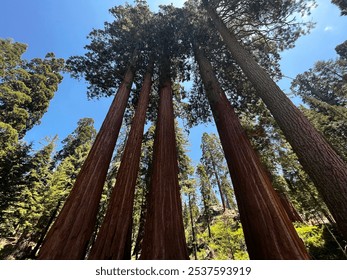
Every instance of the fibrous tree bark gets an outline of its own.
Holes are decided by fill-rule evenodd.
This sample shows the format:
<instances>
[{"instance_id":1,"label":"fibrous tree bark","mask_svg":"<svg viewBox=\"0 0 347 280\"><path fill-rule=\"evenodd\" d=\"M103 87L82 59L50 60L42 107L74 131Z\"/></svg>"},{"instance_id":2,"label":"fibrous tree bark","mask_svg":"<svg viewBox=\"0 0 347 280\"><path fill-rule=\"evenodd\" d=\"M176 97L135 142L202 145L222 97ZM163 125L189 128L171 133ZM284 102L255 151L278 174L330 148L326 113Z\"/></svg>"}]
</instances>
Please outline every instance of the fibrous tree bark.
<instances>
[{"instance_id":1,"label":"fibrous tree bark","mask_svg":"<svg viewBox=\"0 0 347 280\"><path fill-rule=\"evenodd\" d=\"M291 101L276 84L262 67L260 67L250 53L242 46L234 35L229 30L213 8L208 5L208 1L203 1L206 9L214 25L220 34L233 57L255 88L257 93L262 99L274 117L298 157L300 162L322 196L343 235L347 240L347 165L318 131L313 126L303 114Z\"/></svg>"},{"instance_id":2,"label":"fibrous tree bark","mask_svg":"<svg viewBox=\"0 0 347 280\"><path fill-rule=\"evenodd\" d=\"M134 75L134 61L129 67L114 99L92 147L82 167L70 194L56 220L49 231L39 252L38 259L84 259L88 244L93 232L101 196L109 165L118 136L122 122L123 116L129 96Z\"/></svg>"},{"instance_id":3,"label":"fibrous tree bark","mask_svg":"<svg viewBox=\"0 0 347 280\"><path fill-rule=\"evenodd\" d=\"M175 136L173 104L172 99L173 95L170 74L170 65L168 59L163 58L161 65L161 75L159 88L159 92L160 97L154 145L151 180L148 207L142 248L141 259L162 259L166 260L173 259L188 259L188 255L184 231L182 212L181 198L178 181L178 171L177 152Z\"/></svg>"},{"instance_id":4,"label":"fibrous tree bark","mask_svg":"<svg viewBox=\"0 0 347 280\"><path fill-rule=\"evenodd\" d=\"M220 86L218 81L213 71L212 66L206 57L203 50L194 42L194 48L195 56L199 66L201 76L212 111L233 183L241 220L244 232L249 255L251 259L309 259L304 244L298 236L288 216L283 208L267 174L241 126L240 122L225 94Z\"/></svg>"},{"instance_id":5,"label":"fibrous tree bark","mask_svg":"<svg viewBox=\"0 0 347 280\"><path fill-rule=\"evenodd\" d=\"M288 198L284 193L277 191L277 193L279 197L283 207L285 210L289 218L292 222L303 222L302 218L301 217L292 204L288 199Z\"/></svg>"},{"instance_id":6,"label":"fibrous tree bark","mask_svg":"<svg viewBox=\"0 0 347 280\"><path fill-rule=\"evenodd\" d=\"M131 129L128 138L117 175L115 185L109 203L105 218L98 233L97 238L92 248L89 259L129 259L131 255L131 241L132 223L133 205L136 181L137 177L141 152L141 146L144 127L152 82L152 73L153 65L150 65L144 79L136 111L132 121Z\"/></svg>"}]
</instances>

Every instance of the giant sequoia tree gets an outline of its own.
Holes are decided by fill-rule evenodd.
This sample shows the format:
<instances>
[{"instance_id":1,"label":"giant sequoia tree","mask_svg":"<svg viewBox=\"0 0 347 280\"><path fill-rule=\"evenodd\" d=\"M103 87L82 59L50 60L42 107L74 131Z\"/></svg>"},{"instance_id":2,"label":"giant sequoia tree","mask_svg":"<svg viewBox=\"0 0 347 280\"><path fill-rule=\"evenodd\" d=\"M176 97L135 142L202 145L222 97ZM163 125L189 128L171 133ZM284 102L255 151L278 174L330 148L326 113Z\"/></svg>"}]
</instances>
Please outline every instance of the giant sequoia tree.
<instances>
[{"instance_id":1,"label":"giant sequoia tree","mask_svg":"<svg viewBox=\"0 0 347 280\"><path fill-rule=\"evenodd\" d=\"M236 197L245 234L246 241L250 257L254 259L308 259L307 253L302 242L297 235L273 188L266 172L262 166L259 159L252 148L233 109L228 101L215 76L211 65L205 56L203 51L195 42L195 55L198 62L208 98L214 117L230 172L234 185Z\"/></svg>"},{"instance_id":2,"label":"giant sequoia tree","mask_svg":"<svg viewBox=\"0 0 347 280\"><path fill-rule=\"evenodd\" d=\"M105 30L96 30L91 33L92 42L88 47L91 51L84 57L75 57L70 60L74 62L72 71L84 74L87 80L95 80L95 73L99 73L106 69L105 77L96 85L91 82L93 89L105 87L105 83L110 82L109 89L116 85L116 81L122 81L113 102L80 173L66 202L56 221L50 230L40 251L39 258L44 259L79 259L84 258L93 230L103 187L112 155L123 119L123 115L126 108L135 72L136 64L139 51L138 45L142 41L136 23L142 24L137 15L142 14L142 20L147 20L144 13L139 12L144 6L122 10L122 6L112 11L118 20L105 26ZM120 50L115 48L114 41L126 42L125 46L117 43L117 47L124 47ZM95 59L96 54L101 52L105 54L99 60ZM114 74L109 74L113 78L107 79L107 73L114 72ZM115 65L115 69L110 69L110 62ZM122 13L127 13L126 17L122 17ZM124 79L119 77L124 75ZM106 32L110 30L115 32Z\"/></svg>"},{"instance_id":3,"label":"giant sequoia tree","mask_svg":"<svg viewBox=\"0 0 347 280\"><path fill-rule=\"evenodd\" d=\"M180 62L182 54L176 51L182 49L182 45L177 37L180 30L179 22L176 21L182 14L171 7L163 9L163 13L158 15L157 33L159 46L158 50L159 56L158 60L159 68L159 101L153 155L152 171L148 206L145 229L142 247L141 259L188 259L188 255L184 231L180 191L178 180L178 165L174 119L173 95L172 80L176 78L176 71L177 63Z\"/></svg>"},{"instance_id":4,"label":"giant sequoia tree","mask_svg":"<svg viewBox=\"0 0 347 280\"><path fill-rule=\"evenodd\" d=\"M275 83L262 67L260 67L247 50L240 43L232 30L228 29L226 25L219 16L214 7L210 5L209 1L205 0L203 3L214 25L221 35L230 52L248 78L256 89L256 93L261 97L271 112L289 142L298 156L301 163L314 182L323 197L334 217L341 231L347 238L347 210L345 201L347 200L347 165L329 144L307 119L303 114L290 100ZM261 17L262 13L261 8L258 16Z\"/></svg>"},{"instance_id":5,"label":"giant sequoia tree","mask_svg":"<svg viewBox=\"0 0 347 280\"><path fill-rule=\"evenodd\" d=\"M200 9L200 1L191 1L182 9L177 9L172 6L163 6L157 14L151 13L145 1L137 1L135 6L125 5L110 9L116 21L105 24L105 29L93 31L90 35L91 43L85 48L89 51L83 57L72 57L69 61L69 68L75 76L83 75L89 83L88 97L110 96L114 91L119 90L66 203L48 234L39 254L40 259L83 259L95 226L102 189L123 118L130 124L130 115L136 111L105 218L88 257L92 259L109 258L121 259L129 258L133 235L132 220L136 180L149 180L149 190L142 193L143 215L135 248L136 254L141 250L141 259L188 259L188 254L184 233L179 182L179 170L174 121L177 112L187 117L190 124L214 119L232 179L250 257L254 259L307 259L308 255L276 193L272 186L271 178L250 143L238 117L244 111L258 122L260 134L267 134L262 124L262 114L268 111L258 108L262 98L302 161L304 167L320 187L333 210L339 207L344 211L344 164L301 113L270 79L280 75L278 64L279 51L293 46L296 39L305 32L306 27L294 21L287 22L288 17L305 9L305 1L217 1L210 2L203 0L207 13ZM140 156L140 147L147 104L149 109L146 117L156 123L152 162L147 164L148 169L146 176L136 178ZM210 232L211 190L205 170L201 165L198 169L204 205L204 222ZM220 189L221 201L226 209L228 199L223 188L225 176L218 173L214 154L206 152L206 161L214 172L213 177ZM193 73L195 82L189 97L191 104L186 104L185 92L177 92L174 82L188 80ZM154 82L152 92L149 96L150 75L145 73L150 61L154 63L153 72ZM335 211L335 218L343 231L344 217ZM132 80L138 89L142 83L144 91L132 90ZM192 196L188 196L188 208L192 208ZM330 193L323 184L332 185ZM319 152L310 146L321 147ZM194 234L193 215L190 215ZM316 156L320 156L320 162L316 162ZM326 178L319 182L323 173ZM271 172L277 169L274 163Z\"/></svg>"},{"instance_id":6,"label":"giant sequoia tree","mask_svg":"<svg viewBox=\"0 0 347 280\"><path fill-rule=\"evenodd\" d=\"M149 98L152 82L153 62L151 62L145 76L136 111L133 119L131 128L124 152L122 156L122 160L117 174L116 183L110 199L108 208L105 219L101 227L91 253L88 259L123 259L131 257L131 244L132 222L133 205L137 175L138 171L141 152L141 143L144 127L147 107L149 102Z\"/></svg>"}]
</instances>

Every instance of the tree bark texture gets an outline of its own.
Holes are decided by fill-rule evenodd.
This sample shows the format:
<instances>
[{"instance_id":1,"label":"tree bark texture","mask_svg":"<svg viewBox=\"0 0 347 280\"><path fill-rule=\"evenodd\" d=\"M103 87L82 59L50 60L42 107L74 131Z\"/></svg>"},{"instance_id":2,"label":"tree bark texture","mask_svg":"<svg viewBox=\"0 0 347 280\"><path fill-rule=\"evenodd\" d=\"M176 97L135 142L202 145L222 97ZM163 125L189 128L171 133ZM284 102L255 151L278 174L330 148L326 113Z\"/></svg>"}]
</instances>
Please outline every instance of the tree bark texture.
<instances>
[{"instance_id":1,"label":"tree bark texture","mask_svg":"<svg viewBox=\"0 0 347 280\"><path fill-rule=\"evenodd\" d=\"M326 140L313 126L303 114L280 89L263 68L259 66L255 60L249 52L245 50L234 35L230 33L226 26L213 8L205 4L208 13L233 57L256 89L258 94L265 103L279 125L288 141L297 155L301 164L314 183L324 200L337 223L340 230L347 241L347 165Z\"/></svg>"},{"instance_id":2,"label":"tree bark texture","mask_svg":"<svg viewBox=\"0 0 347 280\"><path fill-rule=\"evenodd\" d=\"M126 246L130 235L131 240L133 206L136 181L138 172L141 153L141 147L146 116L152 82L152 65L144 78L143 86L140 93L137 108L133 118L130 132L121 161L121 163L117 174L116 181L109 203L105 218L98 233L96 241L92 248L89 259L130 259L131 253L130 254L131 246Z\"/></svg>"},{"instance_id":3,"label":"tree bark texture","mask_svg":"<svg viewBox=\"0 0 347 280\"><path fill-rule=\"evenodd\" d=\"M302 223L303 221L301 217L296 210L292 204L288 199L288 198L284 193L278 192L277 193L284 208L288 216L292 222L300 222Z\"/></svg>"},{"instance_id":4,"label":"tree bark texture","mask_svg":"<svg viewBox=\"0 0 347 280\"><path fill-rule=\"evenodd\" d=\"M39 259L84 259L89 240L93 232L101 196L109 165L122 123L123 116L129 96L134 75L134 70L131 65L127 71L123 81L114 99L93 145L83 165L74 185L72 190L54 224L53 224L44 241L38 256Z\"/></svg>"},{"instance_id":5,"label":"tree bark texture","mask_svg":"<svg viewBox=\"0 0 347 280\"><path fill-rule=\"evenodd\" d=\"M220 86L218 81L213 71L212 66L205 56L203 50L199 47L195 45L195 55L199 66L202 79L213 114L233 183L241 220L249 255L251 259L310 259L302 241L298 236L281 203L271 184L270 180L258 157L252 147L242 127L238 118Z\"/></svg>"},{"instance_id":6,"label":"tree bark texture","mask_svg":"<svg viewBox=\"0 0 347 280\"><path fill-rule=\"evenodd\" d=\"M160 89L160 96L158 118L156 126L150 190L144 237L142 247L141 259L152 260L189 259L188 255L183 224L181 199L178 181L178 167L176 141L174 125L174 118L172 98L173 94L170 78L166 78L161 84Z\"/></svg>"}]
</instances>

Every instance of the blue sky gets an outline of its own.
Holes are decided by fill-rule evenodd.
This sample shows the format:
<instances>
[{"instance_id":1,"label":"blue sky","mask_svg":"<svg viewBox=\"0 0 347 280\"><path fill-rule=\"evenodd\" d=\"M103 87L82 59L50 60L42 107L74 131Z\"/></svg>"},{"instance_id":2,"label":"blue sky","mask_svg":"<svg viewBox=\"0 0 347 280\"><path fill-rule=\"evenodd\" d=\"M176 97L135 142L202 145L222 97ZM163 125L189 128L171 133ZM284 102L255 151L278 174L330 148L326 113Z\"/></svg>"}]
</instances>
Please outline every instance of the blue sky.
<instances>
[{"instance_id":1,"label":"blue sky","mask_svg":"<svg viewBox=\"0 0 347 280\"><path fill-rule=\"evenodd\" d=\"M86 37L93 28L102 28L105 21L111 21L112 17L108 14L108 9L116 5L124 4L126 1L102 0L62 0L58 1L48 0L3 0L0 6L0 38L11 38L16 41L28 44L28 50L24 57L28 59L36 57L43 57L48 52L54 52L57 57L67 58L73 55L80 55L84 53L83 47L88 43ZM33 128L25 137L25 141L34 141L36 149L40 146L41 141L47 136L53 137L57 134L61 140L74 130L79 119L85 117L92 117L95 121L95 127L99 128L105 116L112 98L88 101L86 95L86 85L84 81L76 81L66 75L51 103L48 111L44 116L40 125ZM294 77L313 66L315 61L327 59L336 57L335 46L347 39L347 17L340 17L339 9L326 0L318 0L319 5L313 12L310 18L317 23L316 28L310 34L299 39L295 48L284 52L281 65L284 75ZM200 139L202 131L215 131L214 126L200 126L191 130L190 137L190 155L196 163L200 157ZM154 0L148 2L152 9L156 10L159 4L168 4L172 3L176 6L181 6L185 0L174 1L170 0ZM279 84L284 91L289 92L289 79L284 79Z\"/></svg>"}]
</instances>

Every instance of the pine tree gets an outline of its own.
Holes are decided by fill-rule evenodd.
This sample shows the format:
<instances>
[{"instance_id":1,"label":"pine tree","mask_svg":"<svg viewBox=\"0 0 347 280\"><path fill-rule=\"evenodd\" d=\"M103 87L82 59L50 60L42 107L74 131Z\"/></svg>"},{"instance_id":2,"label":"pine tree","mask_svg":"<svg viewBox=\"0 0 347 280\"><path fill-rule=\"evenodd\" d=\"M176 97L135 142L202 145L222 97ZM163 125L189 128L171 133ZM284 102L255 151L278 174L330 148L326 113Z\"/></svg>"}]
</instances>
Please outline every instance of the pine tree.
<instances>
[{"instance_id":1,"label":"pine tree","mask_svg":"<svg viewBox=\"0 0 347 280\"><path fill-rule=\"evenodd\" d=\"M64 144L61 150L56 154L63 155L59 159L59 164L55 161L56 156L52 158L51 156L56 138L50 141L47 146L35 153L30 161L31 168L28 173L23 184L23 190L18 199L17 203L9 208L6 215L8 222L4 224L7 233L5 237L20 236L16 244L11 250L7 250L7 254L10 254L17 259L26 258L35 258L36 253L42 243L44 237L61 208L62 203L66 198L80 169L82 164L88 153L92 141L95 137L96 132L93 126L93 120L89 118L84 118L79 121L75 131L62 141ZM8 231L12 229L13 233Z\"/></svg>"},{"instance_id":2,"label":"pine tree","mask_svg":"<svg viewBox=\"0 0 347 280\"><path fill-rule=\"evenodd\" d=\"M302 98L303 102L309 106L309 109L302 106L301 109L318 130L329 140L329 142L343 158L347 161L347 152L345 148L347 144L347 136L345 132L347 129L347 111L346 107L347 103L347 83L345 78L347 66L347 62L341 58L336 60L322 61L317 62L312 69L299 75L293 80L291 88L294 93Z\"/></svg>"},{"instance_id":3,"label":"pine tree","mask_svg":"<svg viewBox=\"0 0 347 280\"><path fill-rule=\"evenodd\" d=\"M63 147L57 152L53 158L53 166L56 166L52 172L51 186L46 194L48 203L35 228L30 234L31 242L37 243L30 254L30 257L35 258L38 250L42 244L44 238L55 219L68 195L87 156L96 135L96 131L94 127L94 120L90 118L83 118L78 121L76 129L62 141Z\"/></svg>"},{"instance_id":4,"label":"pine tree","mask_svg":"<svg viewBox=\"0 0 347 280\"><path fill-rule=\"evenodd\" d=\"M185 224L187 244L189 253L193 254L194 259L197 259L197 228L196 224L199 214L199 210L197 204L196 182L193 177L194 173L194 168L192 164L191 158L187 155L188 151L188 141L187 137L176 121L175 127L176 131L176 138L178 158L178 167L179 171L178 178L181 189L182 200L182 204L187 208L183 209L183 217L185 218L184 210L188 216L188 220Z\"/></svg>"},{"instance_id":5,"label":"pine tree","mask_svg":"<svg viewBox=\"0 0 347 280\"><path fill-rule=\"evenodd\" d=\"M50 101L53 97L58 88L58 84L62 81L62 76L58 73L63 70L64 64L64 59L56 59L53 53L48 53L44 59L35 58L29 61L20 58L26 50L26 45L2 39L0 41L0 66L1 70L0 74L0 122L9 125L18 132L18 138L22 138L28 130L32 128L35 124L38 124L43 115L47 110Z\"/></svg>"},{"instance_id":6,"label":"pine tree","mask_svg":"<svg viewBox=\"0 0 347 280\"><path fill-rule=\"evenodd\" d=\"M53 151L55 139L53 139L45 146L40 150L36 152L31 161L31 168L25 178L25 184L16 203L15 203L8 208L4 214L4 223L2 226L8 233L6 237L8 238L12 236L18 239L11 250L7 250L7 254L16 259L20 259L26 256L31 245L29 235L36 229L35 227L40 218L49 206L50 199L47 195L51 186L52 175L50 168L52 165L51 155Z\"/></svg>"},{"instance_id":7,"label":"pine tree","mask_svg":"<svg viewBox=\"0 0 347 280\"><path fill-rule=\"evenodd\" d=\"M20 186L23 185L25 175L30 169L29 165L31 145L26 144L21 140L27 131L40 122L40 119L47 110L49 103L62 80L60 73L63 69L64 65L64 60L55 58L54 54L48 53L44 59L36 58L29 61L21 59L27 48L25 44L20 43L9 40L0 39L0 151L0 172L1 176L0 185L0 213L6 209L11 204L16 202L22 190Z\"/></svg>"},{"instance_id":8,"label":"pine tree","mask_svg":"<svg viewBox=\"0 0 347 280\"><path fill-rule=\"evenodd\" d=\"M217 202L217 198L216 198L211 185L204 166L201 163L197 166L196 171L199 182L202 204L203 208L202 215L203 221L202 223L204 228L207 228L208 232L208 237L211 238L212 236L210 227L212 219L212 206L216 204Z\"/></svg>"},{"instance_id":9,"label":"pine tree","mask_svg":"<svg viewBox=\"0 0 347 280\"><path fill-rule=\"evenodd\" d=\"M202 142L201 146L202 154L201 162L202 162L208 175L209 175L210 181L214 186L217 186L224 212L226 208L231 208L232 200L232 192L230 184L228 181L227 176L228 170L227 172L224 156L220 144L219 140L215 134L211 134L203 133L202 138Z\"/></svg>"}]
</instances>

